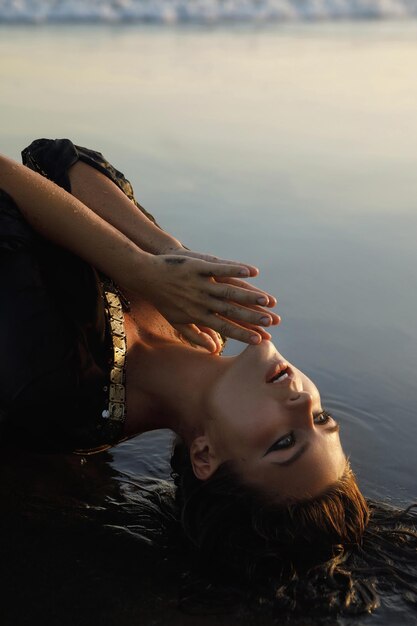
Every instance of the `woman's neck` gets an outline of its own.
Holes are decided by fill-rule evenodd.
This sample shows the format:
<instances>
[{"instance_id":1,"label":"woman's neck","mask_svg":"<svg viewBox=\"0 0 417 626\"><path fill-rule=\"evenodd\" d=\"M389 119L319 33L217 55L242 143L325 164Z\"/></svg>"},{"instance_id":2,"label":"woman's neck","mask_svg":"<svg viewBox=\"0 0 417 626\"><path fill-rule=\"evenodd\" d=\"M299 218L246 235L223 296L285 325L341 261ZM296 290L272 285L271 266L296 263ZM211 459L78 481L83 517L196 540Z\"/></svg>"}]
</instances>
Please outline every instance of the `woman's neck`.
<instances>
[{"instance_id":1,"label":"woman's neck","mask_svg":"<svg viewBox=\"0 0 417 626\"><path fill-rule=\"evenodd\" d=\"M156 328L154 324L148 325L144 319L138 328L133 319L125 318L126 333L136 339L131 340L128 352L126 373L127 401L127 417L124 436L131 436L147 431L162 428L168 428L187 439L196 436L201 431L205 413L205 400L207 391L228 364L230 358L210 354L204 350L196 349L184 344L171 333L161 333L161 327Z\"/></svg>"}]
</instances>

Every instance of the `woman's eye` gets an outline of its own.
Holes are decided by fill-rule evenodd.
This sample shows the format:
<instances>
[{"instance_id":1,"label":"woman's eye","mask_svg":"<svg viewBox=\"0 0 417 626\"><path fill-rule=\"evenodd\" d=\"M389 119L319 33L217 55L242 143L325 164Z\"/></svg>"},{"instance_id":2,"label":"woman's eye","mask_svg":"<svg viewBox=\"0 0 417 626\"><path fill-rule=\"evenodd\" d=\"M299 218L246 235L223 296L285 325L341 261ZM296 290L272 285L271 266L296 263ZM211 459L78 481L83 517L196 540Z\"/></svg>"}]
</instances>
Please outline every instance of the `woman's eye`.
<instances>
[{"instance_id":1,"label":"woman's eye","mask_svg":"<svg viewBox=\"0 0 417 626\"><path fill-rule=\"evenodd\" d=\"M327 411L323 410L320 414L314 417L314 423L318 425L323 425L327 423L328 421L332 419L332 417Z\"/></svg>"},{"instance_id":2,"label":"woman's eye","mask_svg":"<svg viewBox=\"0 0 417 626\"><path fill-rule=\"evenodd\" d=\"M292 447L295 443L295 438L293 433L289 433L289 434L277 440L269 450L270 451L281 450L286 449Z\"/></svg>"}]
</instances>

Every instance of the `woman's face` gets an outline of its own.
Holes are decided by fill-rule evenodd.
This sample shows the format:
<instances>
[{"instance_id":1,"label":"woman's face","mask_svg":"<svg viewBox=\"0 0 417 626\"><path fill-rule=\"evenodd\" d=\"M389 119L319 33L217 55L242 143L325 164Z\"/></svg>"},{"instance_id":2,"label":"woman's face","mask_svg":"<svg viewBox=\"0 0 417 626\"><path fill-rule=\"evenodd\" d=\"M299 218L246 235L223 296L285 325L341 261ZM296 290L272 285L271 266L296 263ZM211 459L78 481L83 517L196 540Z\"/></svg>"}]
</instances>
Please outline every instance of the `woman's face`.
<instances>
[{"instance_id":1,"label":"woman's face","mask_svg":"<svg viewBox=\"0 0 417 626\"><path fill-rule=\"evenodd\" d=\"M264 341L259 345L247 347L238 357L230 359L228 366L210 389L207 400L209 418L206 423L206 435L211 445L211 449L218 463L231 460L245 482L259 486L269 497L304 499L317 496L341 477L346 466L346 460L340 442L337 422L323 411L319 391L312 381L299 370L286 361L271 342Z\"/></svg>"}]
</instances>

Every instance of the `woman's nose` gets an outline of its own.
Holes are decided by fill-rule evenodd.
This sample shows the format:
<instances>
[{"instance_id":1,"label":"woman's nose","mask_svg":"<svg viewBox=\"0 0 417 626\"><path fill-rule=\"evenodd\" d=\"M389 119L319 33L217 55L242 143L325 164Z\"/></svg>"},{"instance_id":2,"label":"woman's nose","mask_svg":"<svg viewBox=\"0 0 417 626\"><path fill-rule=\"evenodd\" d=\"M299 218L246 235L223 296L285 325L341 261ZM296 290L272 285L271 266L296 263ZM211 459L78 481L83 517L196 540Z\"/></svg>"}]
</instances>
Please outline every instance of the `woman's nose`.
<instances>
[{"instance_id":1,"label":"woman's nose","mask_svg":"<svg viewBox=\"0 0 417 626\"><path fill-rule=\"evenodd\" d=\"M313 399L312 394L306 391L302 391L300 392L294 391L289 397L287 401L287 407L291 412L296 411L297 415L305 421L308 421L309 425L314 425L312 408L313 404Z\"/></svg>"},{"instance_id":2,"label":"woman's nose","mask_svg":"<svg viewBox=\"0 0 417 626\"><path fill-rule=\"evenodd\" d=\"M306 405L312 406L313 400L312 394L306 391L298 391L294 390L288 398L287 403L292 407Z\"/></svg>"}]
</instances>

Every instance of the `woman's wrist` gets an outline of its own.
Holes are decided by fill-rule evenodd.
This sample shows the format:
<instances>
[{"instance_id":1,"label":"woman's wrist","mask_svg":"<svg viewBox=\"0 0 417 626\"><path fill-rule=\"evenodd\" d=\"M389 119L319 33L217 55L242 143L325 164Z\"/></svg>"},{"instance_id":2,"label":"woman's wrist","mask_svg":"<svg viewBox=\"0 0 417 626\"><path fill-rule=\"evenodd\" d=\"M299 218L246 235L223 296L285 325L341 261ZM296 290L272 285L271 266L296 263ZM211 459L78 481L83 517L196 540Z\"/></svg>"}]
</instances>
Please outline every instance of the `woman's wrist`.
<instances>
[{"instance_id":1,"label":"woman's wrist","mask_svg":"<svg viewBox=\"0 0 417 626\"><path fill-rule=\"evenodd\" d=\"M158 242L158 245L154 246L153 254L158 255L175 255L180 251L186 249L177 239L167 233L164 233L166 236Z\"/></svg>"},{"instance_id":2,"label":"woman's wrist","mask_svg":"<svg viewBox=\"0 0 417 626\"><path fill-rule=\"evenodd\" d=\"M133 299L140 294L147 295L148 288L154 279L154 263L155 255L145 251L132 243L130 254L125 255L125 263L122 271L117 277L110 276L115 279L117 283L129 299Z\"/></svg>"},{"instance_id":3,"label":"woman's wrist","mask_svg":"<svg viewBox=\"0 0 417 626\"><path fill-rule=\"evenodd\" d=\"M183 249L182 244L173 236L147 220L146 224L143 222L139 224L134 237L132 237L132 241L143 250L154 255L175 254L178 249Z\"/></svg>"}]
</instances>

